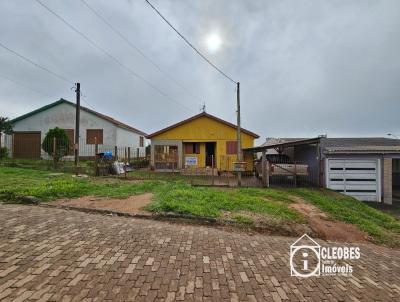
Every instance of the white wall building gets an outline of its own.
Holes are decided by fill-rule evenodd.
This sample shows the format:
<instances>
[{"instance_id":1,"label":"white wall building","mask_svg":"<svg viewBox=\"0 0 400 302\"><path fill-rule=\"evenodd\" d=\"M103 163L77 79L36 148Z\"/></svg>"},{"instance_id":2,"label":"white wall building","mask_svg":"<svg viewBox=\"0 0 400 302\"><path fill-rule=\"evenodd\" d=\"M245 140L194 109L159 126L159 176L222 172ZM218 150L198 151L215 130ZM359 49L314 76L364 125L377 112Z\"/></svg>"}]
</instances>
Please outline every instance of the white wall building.
<instances>
[{"instance_id":1,"label":"white wall building","mask_svg":"<svg viewBox=\"0 0 400 302\"><path fill-rule=\"evenodd\" d=\"M41 145L48 131L56 127L64 129L73 144L75 137L75 120L76 108L75 104L63 99L59 100L12 120L13 128L14 133L10 136L5 137L3 143L9 148L9 152L12 157L19 158L45 158L47 155L41 147ZM80 117L80 127L79 140L80 156L93 156L95 141L99 146L99 152L110 151L114 153L115 145L119 148L120 157L124 153L126 148L130 147L131 157L136 157L138 152L140 156L145 156L145 139L146 133L132 127L107 116L90 109L81 106Z\"/></svg>"}]
</instances>

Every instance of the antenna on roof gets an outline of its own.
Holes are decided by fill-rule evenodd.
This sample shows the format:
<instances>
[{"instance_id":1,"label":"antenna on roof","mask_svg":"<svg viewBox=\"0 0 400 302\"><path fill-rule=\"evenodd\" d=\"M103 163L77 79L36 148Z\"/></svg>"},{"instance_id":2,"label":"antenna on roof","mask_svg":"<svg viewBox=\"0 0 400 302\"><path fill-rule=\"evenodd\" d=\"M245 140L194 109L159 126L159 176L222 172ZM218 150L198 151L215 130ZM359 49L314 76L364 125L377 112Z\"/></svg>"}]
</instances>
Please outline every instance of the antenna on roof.
<instances>
[{"instance_id":1,"label":"antenna on roof","mask_svg":"<svg viewBox=\"0 0 400 302\"><path fill-rule=\"evenodd\" d=\"M204 102L200 109L201 112L206 112L206 106L205 102Z\"/></svg>"}]
</instances>

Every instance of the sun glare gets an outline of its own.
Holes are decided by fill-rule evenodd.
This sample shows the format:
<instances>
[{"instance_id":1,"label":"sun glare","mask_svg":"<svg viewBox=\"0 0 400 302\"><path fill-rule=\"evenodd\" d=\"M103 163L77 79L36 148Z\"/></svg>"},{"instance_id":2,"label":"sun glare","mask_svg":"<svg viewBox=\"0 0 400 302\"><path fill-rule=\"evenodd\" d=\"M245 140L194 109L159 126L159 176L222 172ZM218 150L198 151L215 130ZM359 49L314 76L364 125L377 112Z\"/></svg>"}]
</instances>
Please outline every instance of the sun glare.
<instances>
[{"instance_id":1,"label":"sun glare","mask_svg":"<svg viewBox=\"0 0 400 302\"><path fill-rule=\"evenodd\" d=\"M206 40L208 52L214 53L218 51L221 47L222 45L222 41L221 37L217 34L215 33L211 33L213 34L209 34Z\"/></svg>"}]
</instances>

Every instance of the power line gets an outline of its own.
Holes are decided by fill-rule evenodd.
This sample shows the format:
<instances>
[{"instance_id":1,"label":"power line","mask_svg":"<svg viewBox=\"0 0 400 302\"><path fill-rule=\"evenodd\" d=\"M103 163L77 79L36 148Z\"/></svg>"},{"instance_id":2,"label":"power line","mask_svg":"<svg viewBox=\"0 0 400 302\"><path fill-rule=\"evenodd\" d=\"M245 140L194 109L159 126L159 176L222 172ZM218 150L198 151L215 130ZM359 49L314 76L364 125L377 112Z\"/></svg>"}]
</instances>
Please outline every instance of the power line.
<instances>
[{"instance_id":1,"label":"power line","mask_svg":"<svg viewBox=\"0 0 400 302\"><path fill-rule=\"evenodd\" d=\"M203 54L182 34L169 22L153 4L148 1L150 0L145 0L152 9L170 26L187 44L201 57L210 65L226 78L232 82L236 84L237 82L234 80L219 68L213 63Z\"/></svg>"},{"instance_id":2,"label":"power line","mask_svg":"<svg viewBox=\"0 0 400 302\"><path fill-rule=\"evenodd\" d=\"M47 97L51 97L50 95L41 91L26 85L18 81L15 81L15 80L8 77L3 74L0 74L0 78L1 77L15 84L30 90Z\"/></svg>"},{"instance_id":3,"label":"power line","mask_svg":"<svg viewBox=\"0 0 400 302\"><path fill-rule=\"evenodd\" d=\"M122 39L133 49L138 53L151 64L160 72L165 76L171 80L177 85L184 90L190 95L200 101L204 101L202 99L195 95L191 92L184 86L181 84L165 71L153 60L149 57L140 49L134 44L124 35L117 29L103 16L91 6L84 0L81 0L82 3L96 16L101 20L117 35Z\"/></svg>"},{"instance_id":4,"label":"power line","mask_svg":"<svg viewBox=\"0 0 400 302\"><path fill-rule=\"evenodd\" d=\"M80 95L82 100L86 103L89 108L95 111L96 111L90 104L86 99L87 99L86 96L85 97L82 93L82 91ZM76 82L72 88L71 86L71 90L77 91L76 90L76 85L77 87Z\"/></svg>"},{"instance_id":5,"label":"power line","mask_svg":"<svg viewBox=\"0 0 400 302\"><path fill-rule=\"evenodd\" d=\"M96 111L93 106L92 107L88 101L87 101L85 96L82 95L82 98L83 100L89 108L95 111Z\"/></svg>"},{"instance_id":6,"label":"power line","mask_svg":"<svg viewBox=\"0 0 400 302\"><path fill-rule=\"evenodd\" d=\"M5 45L0 42L0 47L19 57L21 59L45 71L62 80L69 83L73 83L74 82L67 79L67 78L45 67L35 62L30 59L11 49Z\"/></svg>"},{"instance_id":7,"label":"power line","mask_svg":"<svg viewBox=\"0 0 400 302\"><path fill-rule=\"evenodd\" d=\"M0 47L1 47L28 63L47 72L52 75L70 84L75 84L73 81L69 80L65 77L45 67L22 55L16 51L8 47L0 42ZM51 96L47 94L35 89L16 81L8 77L1 74L0 73L0 77L2 77L16 84L24 87L31 90L48 97L52 97ZM94 110L92 106L84 99L84 101L88 106Z\"/></svg>"},{"instance_id":8,"label":"power line","mask_svg":"<svg viewBox=\"0 0 400 302\"><path fill-rule=\"evenodd\" d=\"M56 17L75 32L87 41L95 48L103 53L121 67L137 78L143 81L149 86L160 94L167 98L171 101L176 103L184 107L190 111L193 109L191 109L167 95L167 94L147 80L138 74L133 70L125 65L119 60L93 41L86 35L80 31L75 27L58 14L43 3L39 0L34 0L39 4Z\"/></svg>"}]
</instances>

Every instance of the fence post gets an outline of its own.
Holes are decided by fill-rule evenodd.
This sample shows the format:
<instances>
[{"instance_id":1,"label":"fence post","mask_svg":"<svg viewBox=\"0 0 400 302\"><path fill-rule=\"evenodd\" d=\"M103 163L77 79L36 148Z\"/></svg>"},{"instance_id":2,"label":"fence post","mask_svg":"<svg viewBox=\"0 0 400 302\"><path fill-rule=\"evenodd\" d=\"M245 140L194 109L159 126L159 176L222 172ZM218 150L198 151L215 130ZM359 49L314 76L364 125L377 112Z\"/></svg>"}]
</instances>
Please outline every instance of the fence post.
<instances>
[{"instance_id":1,"label":"fence post","mask_svg":"<svg viewBox=\"0 0 400 302\"><path fill-rule=\"evenodd\" d=\"M227 161L227 165L228 177L228 187L230 187L231 173L232 173L231 168L231 160L230 156L228 156L226 157Z\"/></svg>"},{"instance_id":2,"label":"fence post","mask_svg":"<svg viewBox=\"0 0 400 302\"><path fill-rule=\"evenodd\" d=\"M129 146L128 148L128 161L129 165L131 161L130 154L131 156L131 150Z\"/></svg>"},{"instance_id":3,"label":"fence post","mask_svg":"<svg viewBox=\"0 0 400 302\"><path fill-rule=\"evenodd\" d=\"M140 154L139 153L140 149L138 147L137 150L137 156L136 156L138 159Z\"/></svg>"},{"instance_id":4,"label":"fence post","mask_svg":"<svg viewBox=\"0 0 400 302\"><path fill-rule=\"evenodd\" d=\"M269 187L270 187L270 176L269 178L270 172L270 165L268 160L266 160L266 186Z\"/></svg>"},{"instance_id":5,"label":"fence post","mask_svg":"<svg viewBox=\"0 0 400 302\"><path fill-rule=\"evenodd\" d=\"M115 158L115 161L119 160L118 159L118 147L116 146L114 147L114 151L115 155L114 153L115 157L114 155Z\"/></svg>"},{"instance_id":6,"label":"fence post","mask_svg":"<svg viewBox=\"0 0 400 302\"><path fill-rule=\"evenodd\" d=\"M211 162L212 166L211 164L212 168L212 186L214 186L214 155L211 155Z\"/></svg>"},{"instance_id":7,"label":"fence post","mask_svg":"<svg viewBox=\"0 0 400 302\"><path fill-rule=\"evenodd\" d=\"M266 151L264 150L263 149L262 154L261 166L262 180L262 185L265 186L266 186Z\"/></svg>"},{"instance_id":8,"label":"fence post","mask_svg":"<svg viewBox=\"0 0 400 302\"><path fill-rule=\"evenodd\" d=\"M126 172L127 166L127 149L125 146L124 151L124 168L125 180L127 177L127 170Z\"/></svg>"},{"instance_id":9,"label":"fence post","mask_svg":"<svg viewBox=\"0 0 400 302\"><path fill-rule=\"evenodd\" d=\"M174 152L172 152L173 156L172 163L171 161L172 167L172 174L174 177L174 162L175 164L174 159L175 159Z\"/></svg>"},{"instance_id":10,"label":"fence post","mask_svg":"<svg viewBox=\"0 0 400 302\"><path fill-rule=\"evenodd\" d=\"M54 168L55 170L57 165L56 152L57 140L55 136L53 139L53 162Z\"/></svg>"},{"instance_id":11,"label":"fence post","mask_svg":"<svg viewBox=\"0 0 400 302\"><path fill-rule=\"evenodd\" d=\"M294 161L294 184L296 188L297 186L297 168L296 161Z\"/></svg>"},{"instance_id":12,"label":"fence post","mask_svg":"<svg viewBox=\"0 0 400 302\"><path fill-rule=\"evenodd\" d=\"M98 155L98 148L97 139L95 136L95 150L94 154L95 158L94 163L95 172L95 176L99 176L98 162L98 158L97 153Z\"/></svg>"}]
</instances>

